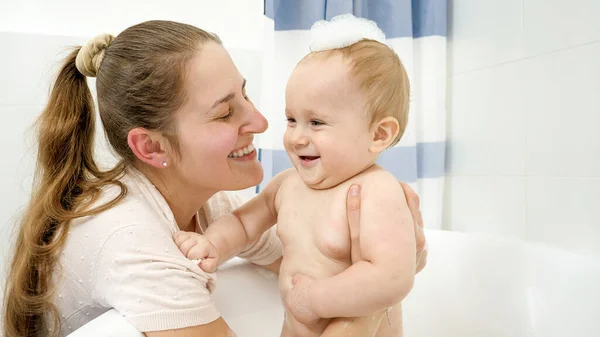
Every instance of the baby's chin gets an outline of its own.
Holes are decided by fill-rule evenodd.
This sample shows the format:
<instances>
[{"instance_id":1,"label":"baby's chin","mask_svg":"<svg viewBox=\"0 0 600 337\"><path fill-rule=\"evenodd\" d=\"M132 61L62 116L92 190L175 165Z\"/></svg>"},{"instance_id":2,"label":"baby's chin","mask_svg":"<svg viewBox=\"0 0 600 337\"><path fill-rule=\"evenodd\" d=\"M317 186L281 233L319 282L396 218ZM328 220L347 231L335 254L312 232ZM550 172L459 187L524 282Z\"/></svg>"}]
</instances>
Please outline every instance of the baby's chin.
<instances>
[{"instance_id":1,"label":"baby's chin","mask_svg":"<svg viewBox=\"0 0 600 337\"><path fill-rule=\"evenodd\" d=\"M337 186L345 181L347 178L335 175L320 175L316 177L307 177L300 173L300 177L305 184L310 188L316 190L323 190L332 188Z\"/></svg>"}]
</instances>

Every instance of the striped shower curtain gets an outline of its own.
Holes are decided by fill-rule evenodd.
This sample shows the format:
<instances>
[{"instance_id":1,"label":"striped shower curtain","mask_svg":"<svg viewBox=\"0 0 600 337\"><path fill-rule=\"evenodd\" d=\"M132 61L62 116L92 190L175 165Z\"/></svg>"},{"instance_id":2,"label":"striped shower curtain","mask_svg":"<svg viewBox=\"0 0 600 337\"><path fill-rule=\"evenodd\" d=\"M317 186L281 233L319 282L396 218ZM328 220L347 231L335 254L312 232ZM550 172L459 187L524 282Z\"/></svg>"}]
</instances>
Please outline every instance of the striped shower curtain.
<instances>
[{"instance_id":1,"label":"striped shower curtain","mask_svg":"<svg viewBox=\"0 0 600 337\"><path fill-rule=\"evenodd\" d=\"M375 21L384 32L388 43L398 54L407 70L411 83L411 100L408 126L399 144L385 151L378 160L380 165L395 175L398 179L409 183L421 196L421 208L427 228L441 228L442 221L446 127L446 24L447 0L265 0L265 39L260 107L270 123L269 131L258 140L259 158L265 170L265 178L256 191L260 190L274 175L292 166L283 146L283 135L286 128L284 92L286 81L297 62L309 52L310 28L314 22L347 13Z\"/></svg>"}]
</instances>

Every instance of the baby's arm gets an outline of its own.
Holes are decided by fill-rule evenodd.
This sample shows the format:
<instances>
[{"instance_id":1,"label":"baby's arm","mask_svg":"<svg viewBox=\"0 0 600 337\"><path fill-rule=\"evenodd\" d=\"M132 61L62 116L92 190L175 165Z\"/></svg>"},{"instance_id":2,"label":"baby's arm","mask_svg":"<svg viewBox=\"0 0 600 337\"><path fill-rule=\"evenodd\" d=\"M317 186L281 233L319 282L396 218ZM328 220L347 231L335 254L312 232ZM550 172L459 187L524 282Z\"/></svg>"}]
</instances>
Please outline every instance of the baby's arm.
<instances>
[{"instance_id":1,"label":"baby's arm","mask_svg":"<svg viewBox=\"0 0 600 337\"><path fill-rule=\"evenodd\" d=\"M272 179L262 192L228 215L223 216L212 222L203 235L195 233L176 233L175 240L181 251L190 259L203 259L209 256L207 247L212 244L215 248L218 261L209 265L201 264L202 269L209 272L214 270L218 264L230 258L247 249L260 238L263 233L277 222L277 214L275 204L275 199L280 186L284 179L289 175L288 171L284 171Z\"/></svg>"},{"instance_id":2,"label":"baby's arm","mask_svg":"<svg viewBox=\"0 0 600 337\"><path fill-rule=\"evenodd\" d=\"M354 242L358 241L358 258L354 264L338 275L320 280L310 280L299 275L295 279L297 283L290 295L302 298L302 287L307 293L308 305L318 317L328 318L337 317L355 317L369 315L398 303L408 294L413 285L415 270L415 239L413 221L401 187L390 174L380 172L361 183L362 187L360 232L351 232Z\"/></svg>"}]
</instances>

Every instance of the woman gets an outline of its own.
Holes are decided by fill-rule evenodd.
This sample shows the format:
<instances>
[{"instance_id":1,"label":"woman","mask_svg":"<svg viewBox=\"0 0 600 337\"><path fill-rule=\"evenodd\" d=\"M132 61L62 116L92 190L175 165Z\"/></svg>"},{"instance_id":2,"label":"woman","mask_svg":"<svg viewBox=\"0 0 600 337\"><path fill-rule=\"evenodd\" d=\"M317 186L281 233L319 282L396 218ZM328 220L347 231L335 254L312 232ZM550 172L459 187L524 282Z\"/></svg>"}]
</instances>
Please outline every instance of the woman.
<instances>
[{"instance_id":1,"label":"woman","mask_svg":"<svg viewBox=\"0 0 600 337\"><path fill-rule=\"evenodd\" d=\"M168 21L150 21L128 28L116 38L103 34L69 55L59 73L46 108L39 118L39 141L37 185L23 218L6 289L4 336L65 336L112 307L148 336L229 336L231 331L216 309L210 295L214 275L205 273L179 252L172 238L176 230L204 230L213 219L239 206L242 202L236 195L223 192L244 189L258 184L264 175L252 143L253 135L266 131L267 123L245 94L245 81L216 36L192 26ZM94 113L93 102L85 77L96 77L99 111L109 143L122 161L110 171L100 171L93 158ZM281 257L281 246L273 230L269 231L239 256L277 272ZM415 218L419 224L418 197L405 185ZM359 225L355 219L359 208L356 198L349 201L350 225ZM364 329L372 319L358 319L346 329ZM417 231L420 244L425 243L421 231Z\"/></svg>"}]
</instances>

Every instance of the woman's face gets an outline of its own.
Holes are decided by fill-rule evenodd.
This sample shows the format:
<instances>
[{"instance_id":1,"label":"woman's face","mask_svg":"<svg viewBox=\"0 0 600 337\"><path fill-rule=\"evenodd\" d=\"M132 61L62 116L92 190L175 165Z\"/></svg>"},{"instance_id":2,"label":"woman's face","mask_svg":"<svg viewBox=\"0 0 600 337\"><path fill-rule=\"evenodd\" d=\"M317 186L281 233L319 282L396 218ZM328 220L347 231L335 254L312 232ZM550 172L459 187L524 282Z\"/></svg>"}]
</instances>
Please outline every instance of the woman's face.
<instances>
[{"instance_id":1,"label":"woman's face","mask_svg":"<svg viewBox=\"0 0 600 337\"><path fill-rule=\"evenodd\" d=\"M220 44L210 42L202 46L201 51L191 61L185 81L188 99L176 116L180 156L176 159L177 171L184 182L194 187L216 191L227 190L238 190L258 185L263 177L263 171L253 144L254 135L265 131L268 125L267 121L256 109L245 93L245 80L237 69L228 53Z\"/></svg>"}]
</instances>

